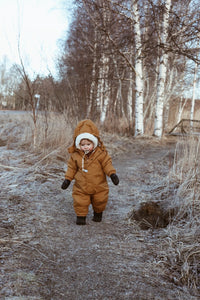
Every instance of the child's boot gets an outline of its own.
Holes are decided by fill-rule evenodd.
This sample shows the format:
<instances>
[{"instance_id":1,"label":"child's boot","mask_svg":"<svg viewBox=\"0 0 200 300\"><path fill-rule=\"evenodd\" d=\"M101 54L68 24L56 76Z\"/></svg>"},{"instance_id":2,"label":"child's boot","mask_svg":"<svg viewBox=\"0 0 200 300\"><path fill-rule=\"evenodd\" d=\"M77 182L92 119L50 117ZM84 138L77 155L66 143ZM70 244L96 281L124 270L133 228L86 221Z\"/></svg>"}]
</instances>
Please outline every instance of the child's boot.
<instances>
[{"instance_id":1,"label":"child's boot","mask_svg":"<svg viewBox=\"0 0 200 300\"><path fill-rule=\"evenodd\" d=\"M102 220L102 212L98 213L94 212L94 215L92 220L95 222L101 222Z\"/></svg>"},{"instance_id":2,"label":"child's boot","mask_svg":"<svg viewBox=\"0 0 200 300\"><path fill-rule=\"evenodd\" d=\"M77 216L76 224L79 225L86 225L86 217L84 216Z\"/></svg>"}]
</instances>

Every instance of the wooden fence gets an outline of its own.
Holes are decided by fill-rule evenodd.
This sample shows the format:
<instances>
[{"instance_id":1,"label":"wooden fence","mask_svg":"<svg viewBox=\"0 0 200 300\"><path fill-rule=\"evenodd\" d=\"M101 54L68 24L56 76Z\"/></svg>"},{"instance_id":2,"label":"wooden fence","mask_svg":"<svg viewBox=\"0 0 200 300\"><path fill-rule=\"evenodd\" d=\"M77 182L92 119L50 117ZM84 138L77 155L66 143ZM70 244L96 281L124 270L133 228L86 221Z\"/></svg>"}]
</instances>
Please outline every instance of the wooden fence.
<instances>
[{"instance_id":1,"label":"wooden fence","mask_svg":"<svg viewBox=\"0 0 200 300\"><path fill-rule=\"evenodd\" d=\"M173 135L200 135L200 120L193 120L187 119L183 119L175 125L168 133L168 134Z\"/></svg>"}]
</instances>

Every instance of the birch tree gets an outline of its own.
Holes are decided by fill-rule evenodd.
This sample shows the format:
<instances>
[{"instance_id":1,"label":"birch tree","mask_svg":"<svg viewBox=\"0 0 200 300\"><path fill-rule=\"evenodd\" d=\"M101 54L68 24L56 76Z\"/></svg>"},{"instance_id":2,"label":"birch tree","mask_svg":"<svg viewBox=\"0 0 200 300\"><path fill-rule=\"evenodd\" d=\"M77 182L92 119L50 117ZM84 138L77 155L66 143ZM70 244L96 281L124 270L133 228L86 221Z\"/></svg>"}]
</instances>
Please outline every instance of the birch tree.
<instances>
[{"instance_id":1,"label":"birch tree","mask_svg":"<svg viewBox=\"0 0 200 300\"><path fill-rule=\"evenodd\" d=\"M193 123L192 121L194 118L195 99L196 95L196 88L197 80L198 64L198 60L199 52L198 54L200 47L199 48L200 44L200 34L198 34L197 47L198 51L197 49L197 59L195 63L194 71L193 86L192 96L191 107L190 117L191 121L191 127L193 127Z\"/></svg>"},{"instance_id":2,"label":"birch tree","mask_svg":"<svg viewBox=\"0 0 200 300\"><path fill-rule=\"evenodd\" d=\"M109 65L109 60L108 56L104 53L102 53L101 60L100 59L101 64L99 70L99 77L97 91L97 104L99 108L100 112L100 118L101 124L104 124L106 118L106 114L108 109L109 101L109 83L108 79Z\"/></svg>"},{"instance_id":3,"label":"birch tree","mask_svg":"<svg viewBox=\"0 0 200 300\"><path fill-rule=\"evenodd\" d=\"M140 17L138 1L137 0L133 0L132 3L133 16L135 41L135 94L135 136L139 135L143 135L144 131L143 115L144 95L143 79L142 62L142 42L141 38L140 21Z\"/></svg>"},{"instance_id":4,"label":"birch tree","mask_svg":"<svg viewBox=\"0 0 200 300\"><path fill-rule=\"evenodd\" d=\"M131 67L129 67L129 84L127 98L127 116L129 124L129 128L132 128L133 124L133 89L134 85L133 78L133 71ZM131 65L133 62L133 46L131 46L131 50L130 59Z\"/></svg>"},{"instance_id":5,"label":"birch tree","mask_svg":"<svg viewBox=\"0 0 200 300\"><path fill-rule=\"evenodd\" d=\"M161 137L163 132L163 112L165 96L165 85L167 70L167 65L168 55L165 51L165 46L167 42L168 33L169 21L169 13L171 4L171 0L166 0L164 3L163 21L162 22L161 26L160 41L161 51L159 63L159 64L157 91L156 107L155 116L154 135L158 137Z\"/></svg>"},{"instance_id":6,"label":"birch tree","mask_svg":"<svg viewBox=\"0 0 200 300\"><path fill-rule=\"evenodd\" d=\"M110 89L108 77L109 71L109 57L108 52L109 46L109 42L108 38L106 34L103 34L102 37L102 45L103 43L101 58L100 57L99 77L97 91L97 103L100 110L100 120L101 124L104 124L109 104L110 94ZM107 5L108 5L107 1L103 0L102 2L100 1L102 5L103 25L104 31L110 30L108 29L109 17L109 10Z\"/></svg>"},{"instance_id":7,"label":"birch tree","mask_svg":"<svg viewBox=\"0 0 200 300\"><path fill-rule=\"evenodd\" d=\"M87 117L90 117L92 112L92 106L95 95L96 85L96 78L97 60L97 28L95 25L94 34L94 40L93 55L92 72L92 79L90 89L89 98L89 102L87 110Z\"/></svg>"},{"instance_id":8,"label":"birch tree","mask_svg":"<svg viewBox=\"0 0 200 300\"><path fill-rule=\"evenodd\" d=\"M181 73L185 71L184 67L178 68L183 57L193 59L194 55L191 51L191 46L197 35L199 22L197 10L193 8L194 0L173 1L173 10L171 10L171 0L84 0L76 0L77 12L66 44L63 68L66 72L61 83L67 85L66 96L72 108L72 112L81 117L89 116L95 119L97 115L104 125L112 113L112 118L116 120L119 116L125 120L124 125L129 119L130 129L135 125L135 136L144 134L144 125L149 134L152 134L152 128L155 136L161 137L163 132L163 123L169 122L166 108L170 108L169 103L170 98L179 98L178 92L182 91L180 85L185 83L180 81ZM171 17L169 21L169 11Z\"/></svg>"},{"instance_id":9,"label":"birch tree","mask_svg":"<svg viewBox=\"0 0 200 300\"><path fill-rule=\"evenodd\" d=\"M193 127L193 123L192 121L194 118L194 113L195 101L196 91L197 75L198 65L196 61L194 71L193 85L192 96L191 103L191 107L190 116L191 122L190 126Z\"/></svg>"}]
</instances>

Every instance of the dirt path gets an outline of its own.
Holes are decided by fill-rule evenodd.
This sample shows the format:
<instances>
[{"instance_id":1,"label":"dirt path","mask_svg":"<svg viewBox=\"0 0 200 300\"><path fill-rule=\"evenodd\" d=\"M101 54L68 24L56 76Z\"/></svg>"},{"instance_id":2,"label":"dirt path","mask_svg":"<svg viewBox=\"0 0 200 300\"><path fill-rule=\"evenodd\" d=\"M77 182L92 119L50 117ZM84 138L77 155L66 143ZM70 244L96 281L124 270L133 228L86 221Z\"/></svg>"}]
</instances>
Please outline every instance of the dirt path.
<instances>
[{"instance_id":1,"label":"dirt path","mask_svg":"<svg viewBox=\"0 0 200 300\"><path fill-rule=\"evenodd\" d=\"M102 223L93 223L91 208L87 220L87 226L76 226L75 221L75 215L73 210L71 194L72 186L66 191L59 189L63 179L65 165L62 161L56 160L50 165L40 161L28 153L7 148L2 144L0 158L0 171L1 198L0 209L0 262L1 266L0 277L0 299L33 299L37 300L44 299L69 299L73 300L92 299L140 299L195 299L180 287L172 283L155 269L155 261L159 260L156 250L161 243L159 230L142 230L137 226L130 223L128 219L128 214L140 201L155 200L155 195L150 193L150 187L167 175L169 170L170 158L174 150L174 143L160 144L156 142L152 144L143 140L136 140L130 146L129 154L121 154L112 159L120 178L120 184L116 188L109 180L110 190L110 196L108 205L103 217Z\"/></svg>"}]
</instances>

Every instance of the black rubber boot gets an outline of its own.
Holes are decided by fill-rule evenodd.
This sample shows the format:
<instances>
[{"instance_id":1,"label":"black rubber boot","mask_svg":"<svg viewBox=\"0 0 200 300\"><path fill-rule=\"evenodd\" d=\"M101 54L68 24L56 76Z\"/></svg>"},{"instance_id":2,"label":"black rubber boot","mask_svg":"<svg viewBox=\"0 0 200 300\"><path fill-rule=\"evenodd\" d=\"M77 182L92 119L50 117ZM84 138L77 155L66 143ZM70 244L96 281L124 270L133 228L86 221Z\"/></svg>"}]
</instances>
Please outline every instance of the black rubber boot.
<instances>
[{"instance_id":1,"label":"black rubber boot","mask_svg":"<svg viewBox=\"0 0 200 300\"><path fill-rule=\"evenodd\" d=\"M98 213L94 212L94 215L92 220L95 222L101 222L102 220L102 212Z\"/></svg>"},{"instance_id":2,"label":"black rubber boot","mask_svg":"<svg viewBox=\"0 0 200 300\"><path fill-rule=\"evenodd\" d=\"M86 217L84 216L77 216L76 224L79 225L86 225Z\"/></svg>"}]
</instances>

